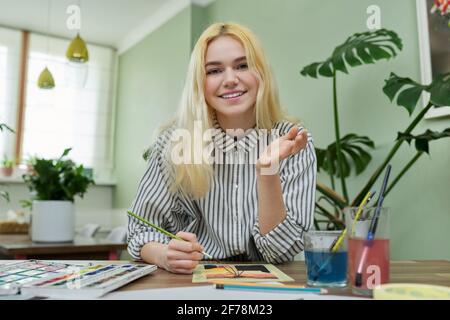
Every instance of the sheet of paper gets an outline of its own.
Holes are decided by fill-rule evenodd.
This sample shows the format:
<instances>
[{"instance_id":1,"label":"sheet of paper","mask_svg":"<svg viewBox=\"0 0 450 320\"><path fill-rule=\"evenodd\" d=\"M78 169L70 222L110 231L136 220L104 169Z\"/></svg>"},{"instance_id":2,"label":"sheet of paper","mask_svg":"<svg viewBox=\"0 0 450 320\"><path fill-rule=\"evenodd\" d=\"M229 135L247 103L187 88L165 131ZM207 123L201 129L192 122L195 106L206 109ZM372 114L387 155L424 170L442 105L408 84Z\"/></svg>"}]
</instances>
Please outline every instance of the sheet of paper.
<instances>
[{"instance_id":1,"label":"sheet of paper","mask_svg":"<svg viewBox=\"0 0 450 320\"><path fill-rule=\"evenodd\" d=\"M361 300L364 298L345 296L325 295L321 295L309 293L291 293L267 291L241 290L226 290L216 289L211 285L205 286L197 286L157 289L135 290L115 292L110 293L101 298L105 300Z\"/></svg>"},{"instance_id":2,"label":"sheet of paper","mask_svg":"<svg viewBox=\"0 0 450 320\"><path fill-rule=\"evenodd\" d=\"M273 265L271 264L228 264L220 265L212 263L208 263L206 264L200 264L194 269L192 283L198 283L216 281L221 280L243 282L256 282L279 281L295 281L293 279Z\"/></svg>"}]
</instances>

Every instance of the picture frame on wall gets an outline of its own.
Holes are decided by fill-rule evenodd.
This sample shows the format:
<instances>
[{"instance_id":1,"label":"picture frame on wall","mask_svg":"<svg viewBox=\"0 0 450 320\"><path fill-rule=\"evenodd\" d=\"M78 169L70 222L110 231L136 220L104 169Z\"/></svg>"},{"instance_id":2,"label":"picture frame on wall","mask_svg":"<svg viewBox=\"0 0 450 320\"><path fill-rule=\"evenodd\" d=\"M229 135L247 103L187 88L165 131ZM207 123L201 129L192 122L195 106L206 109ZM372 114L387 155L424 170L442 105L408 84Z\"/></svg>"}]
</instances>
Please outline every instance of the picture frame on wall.
<instances>
[{"instance_id":1,"label":"picture frame on wall","mask_svg":"<svg viewBox=\"0 0 450 320\"><path fill-rule=\"evenodd\" d=\"M418 28L420 55L421 77L422 84L429 84L436 75L450 72L450 8L443 6L439 8L445 8L447 14L443 14L436 8L436 4L445 4L446 0L416 0L418 23ZM426 119L448 116L450 116L450 106L435 108L430 109L425 116ZM423 95L423 108L429 100L429 92Z\"/></svg>"}]
</instances>

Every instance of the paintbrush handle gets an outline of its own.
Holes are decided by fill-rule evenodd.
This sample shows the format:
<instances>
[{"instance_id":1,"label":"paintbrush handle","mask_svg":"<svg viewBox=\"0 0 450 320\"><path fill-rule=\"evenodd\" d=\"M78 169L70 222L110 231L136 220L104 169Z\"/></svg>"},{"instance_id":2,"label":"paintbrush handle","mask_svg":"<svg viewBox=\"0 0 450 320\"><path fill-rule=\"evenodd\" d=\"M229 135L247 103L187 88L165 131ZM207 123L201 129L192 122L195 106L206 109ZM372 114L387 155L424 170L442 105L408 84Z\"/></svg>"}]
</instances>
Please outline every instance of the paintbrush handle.
<instances>
[{"instance_id":1,"label":"paintbrush handle","mask_svg":"<svg viewBox=\"0 0 450 320\"><path fill-rule=\"evenodd\" d=\"M373 191L371 192L369 191L368 193L361 203L359 208L352 223L352 236L354 236L355 232L356 224L359 219L364 208L368 202L372 199L376 192L377 191Z\"/></svg>"},{"instance_id":2,"label":"paintbrush handle","mask_svg":"<svg viewBox=\"0 0 450 320\"><path fill-rule=\"evenodd\" d=\"M157 226L145 219L141 217L130 211L127 211L128 214L142 222L150 226L155 229L161 233L166 235L171 238L182 241L186 241L186 240L167 231ZM210 255L207 253L203 251L202 254L206 256L210 259L214 260L214 258Z\"/></svg>"},{"instance_id":3,"label":"paintbrush handle","mask_svg":"<svg viewBox=\"0 0 450 320\"><path fill-rule=\"evenodd\" d=\"M231 283L229 282L223 283L215 283L215 289L232 289L255 290L271 290L286 291L297 292L314 293L325 294L329 292L325 289L299 286L279 285L272 285L253 283Z\"/></svg>"},{"instance_id":4,"label":"paintbrush handle","mask_svg":"<svg viewBox=\"0 0 450 320\"><path fill-rule=\"evenodd\" d=\"M212 281L210 282L214 284L225 285L231 284L233 285L252 286L257 286L273 288L281 287L282 288L305 288L305 286L301 285L291 285L275 284L255 283L251 282L233 281L219 280L215 280L217 281Z\"/></svg>"},{"instance_id":5,"label":"paintbrush handle","mask_svg":"<svg viewBox=\"0 0 450 320\"><path fill-rule=\"evenodd\" d=\"M341 245L347 233L347 229L343 229L345 230L343 231L334 245L331 250L332 253L336 253Z\"/></svg>"},{"instance_id":6,"label":"paintbrush handle","mask_svg":"<svg viewBox=\"0 0 450 320\"><path fill-rule=\"evenodd\" d=\"M140 221L150 226L160 232L172 238L179 240L185 240L180 237L173 234L153 224L147 220L141 217L130 211L127 211L127 213Z\"/></svg>"}]
</instances>

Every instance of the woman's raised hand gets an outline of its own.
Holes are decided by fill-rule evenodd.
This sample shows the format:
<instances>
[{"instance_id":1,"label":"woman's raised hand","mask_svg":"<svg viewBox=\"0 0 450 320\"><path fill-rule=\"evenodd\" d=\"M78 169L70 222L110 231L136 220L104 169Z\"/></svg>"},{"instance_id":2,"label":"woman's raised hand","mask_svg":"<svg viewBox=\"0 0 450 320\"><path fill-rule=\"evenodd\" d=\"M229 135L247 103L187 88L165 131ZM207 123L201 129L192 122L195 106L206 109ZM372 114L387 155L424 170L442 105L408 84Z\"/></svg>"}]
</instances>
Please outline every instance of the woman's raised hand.
<instances>
[{"instance_id":1,"label":"woman's raised hand","mask_svg":"<svg viewBox=\"0 0 450 320\"><path fill-rule=\"evenodd\" d=\"M308 138L306 129L301 129L301 130L297 127L293 127L283 136L277 139L270 144L262 154L258 160L256 166L258 171L264 168L272 168L274 164L277 164L288 157L297 153L306 147ZM272 174L278 173L278 167L275 173L274 171Z\"/></svg>"}]
</instances>

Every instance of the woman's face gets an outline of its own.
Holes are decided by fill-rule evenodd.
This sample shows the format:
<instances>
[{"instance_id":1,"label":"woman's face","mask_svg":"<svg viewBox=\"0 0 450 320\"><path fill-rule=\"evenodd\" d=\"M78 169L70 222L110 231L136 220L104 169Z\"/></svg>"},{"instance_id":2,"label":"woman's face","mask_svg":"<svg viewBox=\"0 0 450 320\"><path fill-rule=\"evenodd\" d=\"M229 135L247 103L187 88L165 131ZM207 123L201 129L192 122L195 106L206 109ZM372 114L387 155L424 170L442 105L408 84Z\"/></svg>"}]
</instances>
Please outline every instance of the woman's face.
<instances>
[{"instance_id":1,"label":"woman's face","mask_svg":"<svg viewBox=\"0 0 450 320\"><path fill-rule=\"evenodd\" d=\"M230 120L234 119L238 119L242 120L242 117L249 120L254 118L253 110L255 105L258 88L258 81L254 73L249 70L244 49L241 43L237 40L229 36L220 36L211 42L208 46L205 61L206 76L205 89L205 98L208 105L214 109L219 118Z\"/></svg>"}]
</instances>

